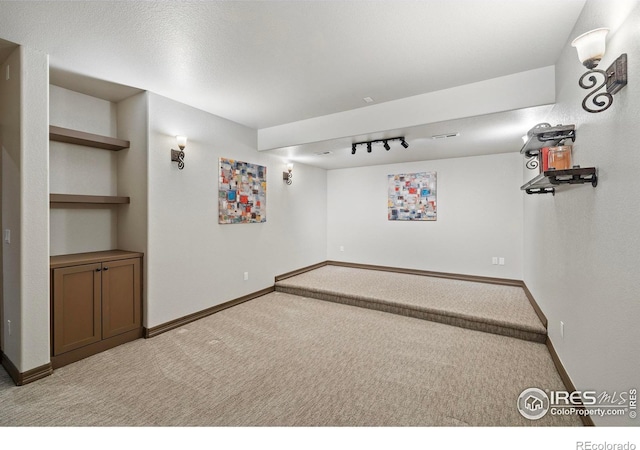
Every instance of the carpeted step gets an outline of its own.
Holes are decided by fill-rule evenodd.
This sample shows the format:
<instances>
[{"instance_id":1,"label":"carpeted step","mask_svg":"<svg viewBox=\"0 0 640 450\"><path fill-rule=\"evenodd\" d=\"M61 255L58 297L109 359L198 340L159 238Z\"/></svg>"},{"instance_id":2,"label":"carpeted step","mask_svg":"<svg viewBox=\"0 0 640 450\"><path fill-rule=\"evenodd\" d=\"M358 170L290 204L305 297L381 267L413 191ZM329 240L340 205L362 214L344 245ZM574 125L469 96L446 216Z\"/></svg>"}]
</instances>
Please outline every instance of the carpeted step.
<instances>
[{"instance_id":1,"label":"carpeted step","mask_svg":"<svg viewBox=\"0 0 640 450\"><path fill-rule=\"evenodd\" d=\"M328 265L276 282L276 291L295 295L357 306L446 324L541 343L546 341L547 331L530 304L522 288L518 287L382 271Z\"/></svg>"}]
</instances>

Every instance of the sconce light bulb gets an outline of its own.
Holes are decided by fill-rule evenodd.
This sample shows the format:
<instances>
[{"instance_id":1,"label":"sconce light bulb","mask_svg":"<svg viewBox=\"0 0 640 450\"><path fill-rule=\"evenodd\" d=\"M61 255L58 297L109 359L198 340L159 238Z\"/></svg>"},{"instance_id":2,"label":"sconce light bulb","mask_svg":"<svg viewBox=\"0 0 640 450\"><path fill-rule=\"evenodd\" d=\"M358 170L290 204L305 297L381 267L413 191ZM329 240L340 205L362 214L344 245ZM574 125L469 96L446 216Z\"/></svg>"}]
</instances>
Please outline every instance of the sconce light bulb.
<instances>
[{"instance_id":1,"label":"sconce light bulb","mask_svg":"<svg viewBox=\"0 0 640 450\"><path fill-rule=\"evenodd\" d=\"M609 28L599 28L587 32L579 36L572 41L571 45L576 48L580 62L589 69L595 68L603 57L605 53L605 49L606 37L609 31Z\"/></svg>"},{"instance_id":2,"label":"sconce light bulb","mask_svg":"<svg viewBox=\"0 0 640 450\"><path fill-rule=\"evenodd\" d=\"M187 139L187 137L185 136L179 135L175 137L177 138L176 139L178 147L182 150L186 147Z\"/></svg>"}]
</instances>

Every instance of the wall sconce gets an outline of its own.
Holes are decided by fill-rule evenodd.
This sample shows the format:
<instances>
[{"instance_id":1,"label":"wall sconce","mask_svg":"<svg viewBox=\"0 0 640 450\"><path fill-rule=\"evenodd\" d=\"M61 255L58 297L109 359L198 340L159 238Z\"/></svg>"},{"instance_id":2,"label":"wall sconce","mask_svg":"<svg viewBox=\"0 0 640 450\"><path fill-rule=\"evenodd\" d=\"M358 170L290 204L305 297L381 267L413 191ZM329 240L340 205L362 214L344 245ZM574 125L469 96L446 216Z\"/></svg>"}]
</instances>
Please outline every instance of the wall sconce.
<instances>
[{"instance_id":1,"label":"wall sconce","mask_svg":"<svg viewBox=\"0 0 640 450\"><path fill-rule=\"evenodd\" d=\"M582 102L582 106L585 111L592 113L602 112L609 108L613 102L613 96L627 84L627 53L621 55L605 70L595 69L605 54L605 46L606 36L609 30L605 28L598 28L581 35L574 40L571 45L576 48L580 62L589 70L580 77L579 84L583 89L593 89ZM597 84L596 74L602 75L604 79L601 84ZM597 108L593 109L586 104L589 99ZM596 92L606 86L606 92ZM585 77L588 81L585 84Z\"/></svg>"},{"instance_id":2,"label":"wall sconce","mask_svg":"<svg viewBox=\"0 0 640 450\"><path fill-rule=\"evenodd\" d=\"M176 136L177 144L180 150L171 149L171 162L178 162L178 169L182 170L184 167L184 160L185 156L184 149L186 146L187 140L187 136Z\"/></svg>"},{"instance_id":3,"label":"wall sconce","mask_svg":"<svg viewBox=\"0 0 640 450\"><path fill-rule=\"evenodd\" d=\"M390 146L389 146L388 142L393 141L400 141L401 145L406 149L409 145L405 140L404 136L400 136L402 137L398 137L383 139L353 143L352 146L351 154L355 155L358 145L366 145L368 154L372 152L372 144L379 143L383 143L383 147L388 151L390 150Z\"/></svg>"},{"instance_id":4,"label":"wall sconce","mask_svg":"<svg viewBox=\"0 0 640 450\"><path fill-rule=\"evenodd\" d=\"M292 174L293 164L289 162L286 166L287 171L283 171L283 179L286 183L287 185L291 185L292 183Z\"/></svg>"}]
</instances>

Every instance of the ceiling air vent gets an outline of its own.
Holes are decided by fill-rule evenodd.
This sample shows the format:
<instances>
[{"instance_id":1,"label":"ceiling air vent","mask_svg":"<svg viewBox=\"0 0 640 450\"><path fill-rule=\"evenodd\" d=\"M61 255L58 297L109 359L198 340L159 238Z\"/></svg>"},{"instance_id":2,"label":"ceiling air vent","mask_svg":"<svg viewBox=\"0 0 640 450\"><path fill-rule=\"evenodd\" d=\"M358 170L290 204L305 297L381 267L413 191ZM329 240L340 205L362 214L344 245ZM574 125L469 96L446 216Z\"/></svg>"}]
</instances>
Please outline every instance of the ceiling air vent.
<instances>
[{"instance_id":1,"label":"ceiling air vent","mask_svg":"<svg viewBox=\"0 0 640 450\"><path fill-rule=\"evenodd\" d=\"M459 131L454 133L448 133L436 135L431 136L432 139L444 139L456 137L460 135Z\"/></svg>"}]
</instances>

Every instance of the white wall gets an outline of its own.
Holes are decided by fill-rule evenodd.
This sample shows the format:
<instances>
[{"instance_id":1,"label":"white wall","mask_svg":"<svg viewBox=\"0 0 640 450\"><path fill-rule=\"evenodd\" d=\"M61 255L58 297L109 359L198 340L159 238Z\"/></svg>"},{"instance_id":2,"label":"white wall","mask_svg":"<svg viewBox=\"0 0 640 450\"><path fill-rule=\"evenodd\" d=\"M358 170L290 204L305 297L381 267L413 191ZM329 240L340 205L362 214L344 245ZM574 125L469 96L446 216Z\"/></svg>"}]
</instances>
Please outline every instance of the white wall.
<instances>
[{"instance_id":1,"label":"white wall","mask_svg":"<svg viewBox=\"0 0 640 450\"><path fill-rule=\"evenodd\" d=\"M505 154L334 170L328 171L328 259L351 262L463 274L516 279L522 279L522 194L519 189L522 184L521 157L518 153ZM418 222L388 221L387 216L387 176L391 174L420 172L437 171L437 202L438 216L436 222ZM492 265L492 256L505 257L505 266ZM343 245L344 252L338 250Z\"/></svg>"},{"instance_id":2,"label":"white wall","mask_svg":"<svg viewBox=\"0 0 640 450\"><path fill-rule=\"evenodd\" d=\"M638 205L640 154L637 147L640 140L640 10L637 0L604 2L589 0L572 33L572 38L593 28L608 27L612 29L608 37L606 54L601 64L603 70L622 52L628 53L628 85L615 96L613 106L604 112L593 115L582 110L581 103L587 92L578 86L578 79L585 70L579 63L575 50L568 42L557 64L557 102L549 119L550 123L576 124L578 130L573 154L574 164L598 167L599 183L595 189L588 185L570 188L555 195L525 197L525 281L549 320L549 335L564 365L578 389L621 392L640 387L640 359L637 354L640 343L640 232L640 211ZM594 417L595 424L638 425L637 419ZM564 340L560 335L560 320L565 323ZM632 12L624 22L625 15L633 8Z\"/></svg>"},{"instance_id":3,"label":"white wall","mask_svg":"<svg viewBox=\"0 0 640 450\"><path fill-rule=\"evenodd\" d=\"M147 218L148 188L148 132L149 128L148 117L148 94L144 92L128 98L117 103L117 121L118 137L130 141L129 148L118 151L117 168L118 177L117 184L118 195L129 196L131 202L127 205L118 206L117 244L119 249L147 253L147 237L148 222ZM147 301L146 272L147 268L146 259L143 259L143 316L148 308Z\"/></svg>"},{"instance_id":4,"label":"white wall","mask_svg":"<svg viewBox=\"0 0 640 450\"><path fill-rule=\"evenodd\" d=\"M50 145L50 193L96 195L118 195L118 187L117 152L52 141ZM85 208L53 207L50 213L51 255L69 254L92 251L110 250L118 247L117 238L117 227L118 211L116 207ZM50 90L50 119L52 125L108 136L117 137L117 106L112 102L51 85Z\"/></svg>"},{"instance_id":5,"label":"white wall","mask_svg":"<svg viewBox=\"0 0 640 450\"><path fill-rule=\"evenodd\" d=\"M147 92L142 92L117 103L117 111L118 137L130 141L130 148L118 151L117 170L117 189L118 195L130 196L131 201L129 205L119 209L118 220L118 247L127 250L145 252L147 244L147 202L148 178L147 174L148 160L148 101Z\"/></svg>"},{"instance_id":6,"label":"white wall","mask_svg":"<svg viewBox=\"0 0 640 450\"><path fill-rule=\"evenodd\" d=\"M18 47L0 67L1 73L6 73L6 67L9 66L11 75L9 81L0 76L0 124L2 128L2 230L11 230L11 245L2 240L3 252L3 327L3 352L15 359L20 352L18 338L9 336L4 320L11 320L13 329L19 330L22 316L19 303L20 293L20 185L21 106L20 50Z\"/></svg>"},{"instance_id":7,"label":"white wall","mask_svg":"<svg viewBox=\"0 0 640 450\"><path fill-rule=\"evenodd\" d=\"M0 230L2 230L2 173L3 145L4 139L3 135L4 131L4 124L8 112L12 108L16 108L16 112L19 111L19 104L14 104L11 108L9 105L7 87L5 82L0 85ZM4 289L3 280L4 273L3 264L3 258L4 246L0 242L0 352L3 348L4 332L4 312L3 293ZM10 52L2 54L4 48L7 44L0 40L0 70L7 70L4 65L5 61L10 55L12 50L9 50L9 47L5 48L4 52Z\"/></svg>"},{"instance_id":8,"label":"white wall","mask_svg":"<svg viewBox=\"0 0 640 450\"><path fill-rule=\"evenodd\" d=\"M48 57L34 50L19 46L2 65L2 74L6 73L6 65L10 65L10 80L3 76L0 85L0 96L3 100L0 109L0 122L3 128L2 139L2 229L11 229L11 244L3 243L3 265L4 275L3 298L3 320L11 320L11 335L7 326L3 327L3 351L21 373L49 362L49 250L48 227L49 214L48 187Z\"/></svg>"},{"instance_id":9,"label":"white wall","mask_svg":"<svg viewBox=\"0 0 640 450\"><path fill-rule=\"evenodd\" d=\"M49 309L49 237L48 233L49 217L49 125L48 99L49 95L49 56L31 48L21 47L22 66L21 71L22 84L21 89L22 106L21 147L21 266L21 304L22 318L20 334L21 346L21 356L17 361L13 361L21 372L50 363L49 327L50 320Z\"/></svg>"},{"instance_id":10,"label":"white wall","mask_svg":"<svg viewBox=\"0 0 640 450\"><path fill-rule=\"evenodd\" d=\"M0 115L3 128L2 155L2 221L2 229L11 229L11 244L3 243L3 267L4 275L3 298L3 320L11 320L11 335L7 326L3 327L3 351L21 372L49 363L49 299L48 252L49 246L47 229L48 221L48 112L47 108L48 90L48 56L24 47L19 47L7 59L1 68L5 74L6 65L10 65L10 79L0 82L3 100Z\"/></svg>"},{"instance_id":11,"label":"white wall","mask_svg":"<svg viewBox=\"0 0 640 450\"><path fill-rule=\"evenodd\" d=\"M274 285L274 275L326 260L326 170L296 164L293 184L287 187L282 180L283 160L256 151L256 131L232 122L154 94L149 93L149 135L148 250L146 259L148 267L148 313L145 326L152 327ZM267 166L267 223L224 225L218 224L218 160L221 156ZM176 148L174 135L188 135L184 170L178 170L176 163L170 161L170 148ZM249 281L243 281L243 272L249 272Z\"/></svg>"}]
</instances>

